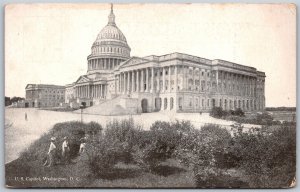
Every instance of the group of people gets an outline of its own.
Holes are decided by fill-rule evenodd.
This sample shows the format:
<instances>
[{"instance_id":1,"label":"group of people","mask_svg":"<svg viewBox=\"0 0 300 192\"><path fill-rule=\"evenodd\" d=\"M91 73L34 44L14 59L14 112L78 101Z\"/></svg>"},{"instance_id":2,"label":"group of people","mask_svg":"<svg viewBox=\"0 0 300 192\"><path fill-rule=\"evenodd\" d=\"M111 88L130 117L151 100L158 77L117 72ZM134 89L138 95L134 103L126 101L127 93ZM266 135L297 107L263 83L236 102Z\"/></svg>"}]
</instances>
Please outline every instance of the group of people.
<instances>
[{"instance_id":1,"label":"group of people","mask_svg":"<svg viewBox=\"0 0 300 192\"><path fill-rule=\"evenodd\" d=\"M44 166L50 167L56 164L58 154L57 151L57 141L56 137L51 137L49 149L43 165ZM63 142L61 146L61 162L65 164L70 163L70 147L68 139L68 137L64 137L63 140ZM80 139L81 144L80 145L79 150L79 154L81 154L85 151L86 141L86 137Z\"/></svg>"}]
</instances>

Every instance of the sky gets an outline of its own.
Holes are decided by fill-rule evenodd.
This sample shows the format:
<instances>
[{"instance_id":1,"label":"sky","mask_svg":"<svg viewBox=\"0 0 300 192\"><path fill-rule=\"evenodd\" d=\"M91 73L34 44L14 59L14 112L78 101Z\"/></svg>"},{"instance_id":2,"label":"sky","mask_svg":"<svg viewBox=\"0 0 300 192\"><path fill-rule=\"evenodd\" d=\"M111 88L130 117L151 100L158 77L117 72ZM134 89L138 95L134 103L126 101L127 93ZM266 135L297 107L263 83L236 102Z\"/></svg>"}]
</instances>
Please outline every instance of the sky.
<instances>
[{"instance_id":1,"label":"sky","mask_svg":"<svg viewBox=\"0 0 300 192\"><path fill-rule=\"evenodd\" d=\"M114 4L114 13L116 17L116 23L126 37L131 50L131 56L143 57L150 55L162 55L174 52L179 52L210 59L221 59L253 67L266 73L266 83L265 87L266 105L270 107L285 106L296 106L296 7L290 4L174 4ZM87 70L87 57L91 52L91 47L101 29L107 24L111 4L12 4L5 7L5 96L25 96L25 86L30 83L52 84L63 85L76 81L80 75L84 75Z\"/></svg>"}]
</instances>

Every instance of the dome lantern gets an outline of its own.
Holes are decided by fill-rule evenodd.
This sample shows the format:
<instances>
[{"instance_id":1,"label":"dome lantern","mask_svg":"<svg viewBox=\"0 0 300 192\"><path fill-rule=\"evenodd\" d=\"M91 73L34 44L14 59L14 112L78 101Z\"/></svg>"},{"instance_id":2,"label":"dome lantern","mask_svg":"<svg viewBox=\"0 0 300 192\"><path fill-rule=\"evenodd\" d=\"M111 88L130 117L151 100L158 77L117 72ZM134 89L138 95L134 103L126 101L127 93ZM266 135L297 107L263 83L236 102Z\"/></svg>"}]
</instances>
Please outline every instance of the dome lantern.
<instances>
[{"instance_id":1,"label":"dome lantern","mask_svg":"<svg viewBox=\"0 0 300 192\"><path fill-rule=\"evenodd\" d=\"M108 17L108 25L116 25L115 22L115 16L113 12L113 4L111 4L111 11Z\"/></svg>"}]
</instances>

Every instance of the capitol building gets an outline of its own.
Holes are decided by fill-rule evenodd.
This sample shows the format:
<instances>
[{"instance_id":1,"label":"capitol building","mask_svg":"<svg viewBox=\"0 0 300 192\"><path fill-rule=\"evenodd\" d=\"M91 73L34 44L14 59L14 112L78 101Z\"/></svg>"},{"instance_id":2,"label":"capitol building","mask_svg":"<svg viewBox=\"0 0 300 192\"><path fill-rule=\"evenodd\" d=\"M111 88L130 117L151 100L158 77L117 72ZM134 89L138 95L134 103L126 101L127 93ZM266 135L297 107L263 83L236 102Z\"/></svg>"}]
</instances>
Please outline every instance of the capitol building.
<instances>
[{"instance_id":1,"label":"capitol building","mask_svg":"<svg viewBox=\"0 0 300 192\"><path fill-rule=\"evenodd\" d=\"M100 111L107 106L113 107L118 106L133 113L138 112L172 111L179 112L206 112L210 110L214 107L221 107L226 110L240 108L244 111L260 111L265 109L265 73L257 70L255 68L217 59L211 60L199 57L181 53L172 53L160 56L152 55L144 57L131 57L130 54L131 49L124 34L116 25L114 12L112 6L107 24L99 33L91 48L91 54L87 56L87 73L81 76L74 82L65 86L65 103L72 107L82 105L93 108L98 107Z\"/></svg>"}]
</instances>

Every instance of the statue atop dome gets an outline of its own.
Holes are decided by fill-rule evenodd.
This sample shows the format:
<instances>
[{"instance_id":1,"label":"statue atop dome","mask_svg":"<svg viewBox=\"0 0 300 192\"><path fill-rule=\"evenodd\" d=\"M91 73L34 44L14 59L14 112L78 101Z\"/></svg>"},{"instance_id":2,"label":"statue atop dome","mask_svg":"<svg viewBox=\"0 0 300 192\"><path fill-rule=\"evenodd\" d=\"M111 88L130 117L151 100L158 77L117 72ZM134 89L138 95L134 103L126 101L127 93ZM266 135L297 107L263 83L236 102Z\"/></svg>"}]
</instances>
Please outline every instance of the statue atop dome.
<instances>
[{"instance_id":1,"label":"statue atop dome","mask_svg":"<svg viewBox=\"0 0 300 192\"><path fill-rule=\"evenodd\" d=\"M113 12L113 5L111 2L111 11L108 17L108 25L116 25L115 22L115 16Z\"/></svg>"}]
</instances>

